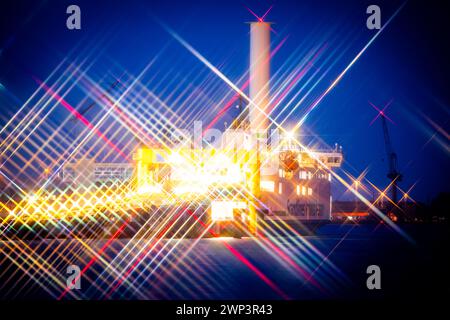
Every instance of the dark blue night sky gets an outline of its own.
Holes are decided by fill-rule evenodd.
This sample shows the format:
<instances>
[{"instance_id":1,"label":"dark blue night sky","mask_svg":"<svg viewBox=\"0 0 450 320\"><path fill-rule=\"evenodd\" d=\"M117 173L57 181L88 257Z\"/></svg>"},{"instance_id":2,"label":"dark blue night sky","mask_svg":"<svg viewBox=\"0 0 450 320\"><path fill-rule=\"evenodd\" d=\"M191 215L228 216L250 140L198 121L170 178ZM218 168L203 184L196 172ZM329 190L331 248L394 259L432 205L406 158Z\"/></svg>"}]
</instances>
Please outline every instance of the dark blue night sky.
<instances>
[{"instance_id":1,"label":"dark blue night sky","mask_svg":"<svg viewBox=\"0 0 450 320\"><path fill-rule=\"evenodd\" d=\"M383 23L402 5L403 1L177 1L78 1L11 1L0 4L0 111L3 115L1 126L38 87L31 74L44 80L64 58L79 62L93 50L94 63L88 71L89 76L105 85L110 81L105 75L119 76L121 68L137 76L147 64L159 54L145 78L156 95L172 104L173 110L179 112L176 97L180 87L170 78L185 79L194 86L210 77L218 87L216 91L228 93L230 89L169 35L156 20L162 21L182 37L234 82L248 70L249 38L247 21L254 21L246 6L261 15L273 4L267 20L275 22L272 38L274 46L287 36L287 40L272 60L273 83L283 76L283 72L277 72L308 53L311 48L326 45L326 49L315 65L329 70L290 119L289 124L298 121L306 108L322 93L374 35L376 31L366 29L366 7L372 3L381 6ZM396 124L389 123L392 142L398 155L399 169L405 177L399 186L405 190L417 183L411 193L413 198L423 201L430 200L442 191L448 191L449 123L449 96L448 83L450 53L447 46L449 41L448 13L436 3L409 1L405 6L335 87L309 116L301 133L303 141L313 144L319 138L332 147L335 142L343 146L346 162L343 168L356 177L368 167L367 178L381 188L388 184L386 159L381 124L379 120L369 125L378 112L370 106L369 101L380 107L393 98L393 103L385 112ZM82 13L82 30L70 32L66 27L66 7L71 4L80 5ZM203 120L208 123L223 106L217 95L211 97L211 105L202 104L190 107L210 109ZM66 97L74 105L83 98L83 93L75 91ZM236 114L232 110L216 124L220 128ZM152 88L155 77L167 85ZM338 189L334 197L346 198ZM303 87L301 81L296 88Z\"/></svg>"}]
</instances>

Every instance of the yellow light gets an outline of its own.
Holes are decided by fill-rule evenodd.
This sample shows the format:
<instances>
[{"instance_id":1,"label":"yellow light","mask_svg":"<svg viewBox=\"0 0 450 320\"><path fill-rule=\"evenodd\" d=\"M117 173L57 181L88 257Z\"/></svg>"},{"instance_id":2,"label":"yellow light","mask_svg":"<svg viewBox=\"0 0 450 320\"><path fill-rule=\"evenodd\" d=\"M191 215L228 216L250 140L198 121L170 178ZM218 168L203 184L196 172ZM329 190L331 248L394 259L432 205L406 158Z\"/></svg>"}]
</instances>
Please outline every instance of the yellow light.
<instances>
[{"instance_id":1,"label":"yellow light","mask_svg":"<svg viewBox=\"0 0 450 320\"><path fill-rule=\"evenodd\" d=\"M173 152L169 157L169 159L168 159L170 163L181 164L184 162L185 162L182 156L178 153L177 152Z\"/></svg>"},{"instance_id":2,"label":"yellow light","mask_svg":"<svg viewBox=\"0 0 450 320\"><path fill-rule=\"evenodd\" d=\"M187 194L205 194L208 190L207 186L200 184L181 184L173 188L173 192L178 195Z\"/></svg>"},{"instance_id":3,"label":"yellow light","mask_svg":"<svg viewBox=\"0 0 450 320\"><path fill-rule=\"evenodd\" d=\"M138 193L140 194L144 194L157 193L161 192L161 186L159 185L154 185L146 184L144 185L139 187L138 189Z\"/></svg>"},{"instance_id":4,"label":"yellow light","mask_svg":"<svg viewBox=\"0 0 450 320\"><path fill-rule=\"evenodd\" d=\"M211 217L213 221L229 221L234 219L233 214L234 209L244 209L248 206L244 203L246 202L234 201L212 201L211 206Z\"/></svg>"},{"instance_id":5,"label":"yellow light","mask_svg":"<svg viewBox=\"0 0 450 320\"><path fill-rule=\"evenodd\" d=\"M286 139L289 140L293 140L295 137L295 131L289 131L285 133Z\"/></svg>"},{"instance_id":6,"label":"yellow light","mask_svg":"<svg viewBox=\"0 0 450 320\"><path fill-rule=\"evenodd\" d=\"M30 195L28 198L28 202L31 204L36 202L39 198L37 195Z\"/></svg>"}]
</instances>

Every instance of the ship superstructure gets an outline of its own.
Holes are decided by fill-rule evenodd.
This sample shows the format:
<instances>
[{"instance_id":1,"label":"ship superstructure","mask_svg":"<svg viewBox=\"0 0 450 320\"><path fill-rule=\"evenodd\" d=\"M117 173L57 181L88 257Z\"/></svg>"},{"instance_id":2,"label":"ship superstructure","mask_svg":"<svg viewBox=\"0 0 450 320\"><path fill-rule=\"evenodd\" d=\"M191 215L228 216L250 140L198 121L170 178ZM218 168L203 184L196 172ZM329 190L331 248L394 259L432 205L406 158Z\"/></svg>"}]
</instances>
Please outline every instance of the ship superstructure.
<instances>
[{"instance_id":1,"label":"ship superstructure","mask_svg":"<svg viewBox=\"0 0 450 320\"><path fill-rule=\"evenodd\" d=\"M299 143L295 134L279 128L269 134L270 94L270 22L250 22L251 37L250 60L250 91L246 107L223 134L219 146L204 145L196 146L195 142L188 142L181 146L141 147L134 156L136 163L136 189L139 194L151 198L156 203L168 205L178 205L183 202L203 204L208 212L208 219L219 224L234 222L254 234L262 221L275 220L316 221L331 219L331 170L341 165L343 158L341 149L336 148L329 150L308 150Z\"/></svg>"}]
</instances>

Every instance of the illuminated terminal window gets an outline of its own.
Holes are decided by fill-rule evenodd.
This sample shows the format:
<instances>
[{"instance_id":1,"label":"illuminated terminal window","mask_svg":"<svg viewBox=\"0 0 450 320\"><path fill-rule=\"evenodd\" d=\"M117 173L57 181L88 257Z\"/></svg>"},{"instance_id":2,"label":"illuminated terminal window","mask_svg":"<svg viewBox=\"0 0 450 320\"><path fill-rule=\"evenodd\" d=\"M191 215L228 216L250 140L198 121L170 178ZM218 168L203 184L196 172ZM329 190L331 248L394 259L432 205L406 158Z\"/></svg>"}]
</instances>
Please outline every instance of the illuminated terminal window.
<instances>
[{"instance_id":1,"label":"illuminated terminal window","mask_svg":"<svg viewBox=\"0 0 450 320\"><path fill-rule=\"evenodd\" d=\"M317 176L318 179L329 179L329 176L326 174L322 173L318 173Z\"/></svg>"},{"instance_id":2,"label":"illuminated terminal window","mask_svg":"<svg viewBox=\"0 0 450 320\"><path fill-rule=\"evenodd\" d=\"M279 182L278 187L278 193L281 194L282 194L282 184L283 183Z\"/></svg>"},{"instance_id":3,"label":"illuminated terminal window","mask_svg":"<svg viewBox=\"0 0 450 320\"><path fill-rule=\"evenodd\" d=\"M300 195L300 187L298 184L296 187L296 191L297 195Z\"/></svg>"},{"instance_id":4,"label":"illuminated terminal window","mask_svg":"<svg viewBox=\"0 0 450 320\"><path fill-rule=\"evenodd\" d=\"M311 196L312 194L312 188L308 187L308 196Z\"/></svg>"},{"instance_id":5,"label":"illuminated terminal window","mask_svg":"<svg viewBox=\"0 0 450 320\"><path fill-rule=\"evenodd\" d=\"M305 171L300 171L299 174L299 178L305 180L307 179L307 172Z\"/></svg>"},{"instance_id":6,"label":"illuminated terminal window","mask_svg":"<svg viewBox=\"0 0 450 320\"><path fill-rule=\"evenodd\" d=\"M304 186L301 187L302 193L302 195L306 195L306 187Z\"/></svg>"},{"instance_id":7,"label":"illuminated terminal window","mask_svg":"<svg viewBox=\"0 0 450 320\"><path fill-rule=\"evenodd\" d=\"M266 180L261 180L260 183L260 187L261 191L274 192L275 184L275 182L274 181Z\"/></svg>"}]
</instances>

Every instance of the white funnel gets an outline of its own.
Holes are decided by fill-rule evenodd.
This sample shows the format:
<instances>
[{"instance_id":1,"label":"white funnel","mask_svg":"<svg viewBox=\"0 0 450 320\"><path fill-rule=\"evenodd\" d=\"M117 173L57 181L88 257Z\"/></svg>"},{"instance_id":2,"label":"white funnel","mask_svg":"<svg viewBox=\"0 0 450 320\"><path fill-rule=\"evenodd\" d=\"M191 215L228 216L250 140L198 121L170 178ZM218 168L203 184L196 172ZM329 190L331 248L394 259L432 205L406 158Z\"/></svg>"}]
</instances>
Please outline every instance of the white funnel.
<instances>
[{"instance_id":1,"label":"white funnel","mask_svg":"<svg viewBox=\"0 0 450 320\"><path fill-rule=\"evenodd\" d=\"M270 23L266 22L250 22L251 32L250 55L250 87L249 97L258 107L258 108L250 103L249 110L249 120L252 133L259 133L258 136L266 138L269 122L266 115L269 111L269 95L270 89L269 85L270 77L270 32L271 30Z\"/></svg>"}]
</instances>

